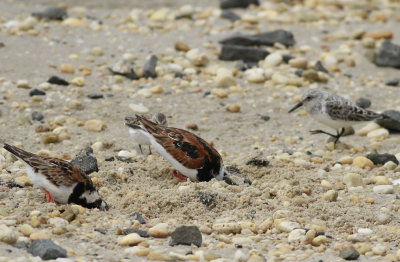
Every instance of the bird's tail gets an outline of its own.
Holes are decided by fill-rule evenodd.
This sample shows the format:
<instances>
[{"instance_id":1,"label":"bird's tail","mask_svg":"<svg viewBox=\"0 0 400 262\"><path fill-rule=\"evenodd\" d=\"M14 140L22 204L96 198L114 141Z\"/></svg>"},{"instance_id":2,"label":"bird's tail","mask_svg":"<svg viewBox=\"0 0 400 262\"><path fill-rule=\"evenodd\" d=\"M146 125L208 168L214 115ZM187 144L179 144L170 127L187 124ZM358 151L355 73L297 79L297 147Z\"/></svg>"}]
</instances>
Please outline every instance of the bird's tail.
<instances>
[{"instance_id":1,"label":"bird's tail","mask_svg":"<svg viewBox=\"0 0 400 262\"><path fill-rule=\"evenodd\" d=\"M5 142L3 148L5 149L14 155L19 158L24 159L33 155L33 154L23 150L17 147L10 145L6 143Z\"/></svg>"}]
</instances>

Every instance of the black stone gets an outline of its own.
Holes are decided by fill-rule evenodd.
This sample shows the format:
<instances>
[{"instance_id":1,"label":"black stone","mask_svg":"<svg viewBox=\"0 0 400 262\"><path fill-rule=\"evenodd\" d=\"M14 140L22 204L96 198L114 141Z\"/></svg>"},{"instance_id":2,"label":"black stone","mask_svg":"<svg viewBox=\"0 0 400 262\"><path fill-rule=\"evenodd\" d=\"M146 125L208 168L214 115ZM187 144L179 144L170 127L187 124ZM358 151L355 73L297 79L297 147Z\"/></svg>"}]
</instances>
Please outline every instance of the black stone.
<instances>
[{"instance_id":1,"label":"black stone","mask_svg":"<svg viewBox=\"0 0 400 262\"><path fill-rule=\"evenodd\" d=\"M202 235L198 227L194 226L182 226L177 228L173 231L171 235L171 239L169 245L173 246L178 245L189 245L193 244L199 247L201 246L202 242Z\"/></svg>"},{"instance_id":2,"label":"black stone","mask_svg":"<svg viewBox=\"0 0 400 262\"><path fill-rule=\"evenodd\" d=\"M89 147L85 147L87 148L82 149L74 159L70 162L74 165L78 166L84 173L89 174L93 173L94 172L98 172L98 168L97 159L92 155L93 151L93 149Z\"/></svg>"},{"instance_id":3,"label":"black stone","mask_svg":"<svg viewBox=\"0 0 400 262\"><path fill-rule=\"evenodd\" d=\"M287 64L288 64L290 60L294 59L295 57L288 55L283 55L282 58L283 62Z\"/></svg>"},{"instance_id":4,"label":"black stone","mask_svg":"<svg viewBox=\"0 0 400 262\"><path fill-rule=\"evenodd\" d=\"M269 121L270 119L271 118L267 115L261 115L260 118L265 121Z\"/></svg>"},{"instance_id":5,"label":"black stone","mask_svg":"<svg viewBox=\"0 0 400 262\"><path fill-rule=\"evenodd\" d=\"M264 167L268 166L269 162L268 160L256 158L253 158L249 160L246 163L246 165L263 166Z\"/></svg>"},{"instance_id":6,"label":"black stone","mask_svg":"<svg viewBox=\"0 0 400 262\"><path fill-rule=\"evenodd\" d=\"M128 229L123 229L122 232L125 236L126 235L133 233L137 233L139 236L144 237L149 237L149 233L147 231L143 230L136 229L130 228L126 228Z\"/></svg>"},{"instance_id":7,"label":"black stone","mask_svg":"<svg viewBox=\"0 0 400 262\"><path fill-rule=\"evenodd\" d=\"M131 218L138 221L141 224L145 224L146 222L141 213L137 212L135 212L129 216L131 217Z\"/></svg>"},{"instance_id":8,"label":"black stone","mask_svg":"<svg viewBox=\"0 0 400 262\"><path fill-rule=\"evenodd\" d=\"M323 72L329 74L329 71L324 67L320 61L317 61L315 65L315 70L318 71Z\"/></svg>"},{"instance_id":9,"label":"black stone","mask_svg":"<svg viewBox=\"0 0 400 262\"><path fill-rule=\"evenodd\" d=\"M289 155L293 155L296 151L291 149L283 149L283 151L282 149L283 153L288 153Z\"/></svg>"},{"instance_id":10,"label":"black stone","mask_svg":"<svg viewBox=\"0 0 400 262\"><path fill-rule=\"evenodd\" d=\"M47 94L43 91L38 89L34 89L29 92L29 96L43 96Z\"/></svg>"},{"instance_id":11,"label":"black stone","mask_svg":"<svg viewBox=\"0 0 400 262\"><path fill-rule=\"evenodd\" d=\"M245 62L256 62L260 60L263 60L269 53L267 50L259 48L251 47L247 47L235 45L223 45L219 57L220 60L229 61L242 60Z\"/></svg>"},{"instance_id":12,"label":"black stone","mask_svg":"<svg viewBox=\"0 0 400 262\"><path fill-rule=\"evenodd\" d=\"M149 78L156 78L157 76L155 69L157 64L158 59L156 55L152 55L148 61L147 61L143 67L143 73L144 77Z\"/></svg>"},{"instance_id":13,"label":"black stone","mask_svg":"<svg viewBox=\"0 0 400 262\"><path fill-rule=\"evenodd\" d=\"M36 12L32 13L32 16L36 16L42 19L57 20L62 20L66 18L67 17L67 13L65 9L63 8L55 7L51 7L46 9L45 10L40 12Z\"/></svg>"},{"instance_id":14,"label":"black stone","mask_svg":"<svg viewBox=\"0 0 400 262\"><path fill-rule=\"evenodd\" d=\"M372 161L375 165L382 165L386 163L387 162L391 161L397 164L398 166L399 162L395 156L394 155L385 153L386 154L368 154L366 157Z\"/></svg>"},{"instance_id":15,"label":"black stone","mask_svg":"<svg viewBox=\"0 0 400 262\"><path fill-rule=\"evenodd\" d=\"M390 86L399 86L400 80L400 79L394 79L387 81L385 84L385 85Z\"/></svg>"},{"instance_id":16,"label":"black stone","mask_svg":"<svg viewBox=\"0 0 400 262\"><path fill-rule=\"evenodd\" d=\"M384 119L376 120L376 124L377 123L381 126L392 131L400 132L400 111L392 110L386 110L382 113L380 114L384 116Z\"/></svg>"},{"instance_id":17,"label":"black stone","mask_svg":"<svg viewBox=\"0 0 400 262\"><path fill-rule=\"evenodd\" d=\"M88 98L93 99L100 99L104 98L103 94L90 94L89 93Z\"/></svg>"},{"instance_id":18,"label":"black stone","mask_svg":"<svg viewBox=\"0 0 400 262\"><path fill-rule=\"evenodd\" d=\"M229 20L233 22L241 19L241 17L232 11L230 10L223 10L221 14L221 17Z\"/></svg>"},{"instance_id":19,"label":"black stone","mask_svg":"<svg viewBox=\"0 0 400 262\"><path fill-rule=\"evenodd\" d=\"M360 107L365 109L371 106L371 102L370 100L366 98L360 97L356 102L356 104Z\"/></svg>"},{"instance_id":20,"label":"black stone","mask_svg":"<svg viewBox=\"0 0 400 262\"><path fill-rule=\"evenodd\" d=\"M340 257L346 260L356 260L358 259L360 255L358 251L351 247L347 247L339 252L339 257Z\"/></svg>"},{"instance_id":21,"label":"black stone","mask_svg":"<svg viewBox=\"0 0 400 262\"><path fill-rule=\"evenodd\" d=\"M112 156L104 159L106 160L104 161L111 162L115 160L115 158L116 157Z\"/></svg>"},{"instance_id":22,"label":"black stone","mask_svg":"<svg viewBox=\"0 0 400 262\"><path fill-rule=\"evenodd\" d=\"M15 244L12 246L19 249L28 250L28 246L26 242L19 242Z\"/></svg>"},{"instance_id":23,"label":"black stone","mask_svg":"<svg viewBox=\"0 0 400 262\"><path fill-rule=\"evenodd\" d=\"M119 156L117 154L116 159L118 159L120 161L127 163L133 163L133 159L131 157Z\"/></svg>"},{"instance_id":24,"label":"black stone","mask_svg":"<svg viewBox=\"0 0 400 262\"><path fill-rule=\"evenodd\" d=\"M293 46L295 43L294 37L292 33L285 30L280 29L276 30L253 35L248 35L237 33L231 36L224 38L218 42L225 45L233 45L246 46L261 45L272 46L276 43L280 43L286 46Z\"/></svg>"},{"instance_id":25,"label":"black stone","mask_svg":"<svg viewBox=\"0 0 400 262\"><path fill-rule=\"evenodd\" d=\"M136 73L135 73L133 69L129 69L131 70L127 73L119 72L115 71L111 68L108 68L111 74L116 75L120 75L125 77L131 80L138 80L139 78Z\"/></svg>"},{"instance_id":26,"label":"black stone","mask_svg":"<svg viewBox=\"0 0 400 262\"><path fill-rule=\"evenodd\" d=\"M222 9L237 8L246 8L251 4L259 6L259 1L257 0L221 0L220 4L220 8Z\"/></svg>"},{"instance_id":27,"label":"black stone","mask_svg":"<svg viewBox=\"0 0 400 262\"><path fill-rule=\"evenodd\" d=\"M69 84L69 82L57 76L51 76L48 80L47 82L51 84L66 86L70 85Z\"/></svg>"},{"instance_id":28,"label":"black stone","mask_svg":"<svg viewBox=\"0 0 400 262\"><path fill-rule=\"evenodd\" d=\"M382 67L389 67L400 68L400 45L393 44L390 40L385 40L381 46L376 57L375 62L376 65Z\"/></svg>"},{"instance_id":29,"label":"black stone","mask_svg":"<svg viewBox=\"0 0 400 262\"><path fill-rule=\"evenodd\" d=\"M40 121L44 119L44 115L40 112L34 111L33 113L32 111L31 117L33 121Z\"/></svg>"},{"instance_id":30,"label":"black stone","mask_svg":"<svg viewBox=\"0 0 400 262\"><path fill-rule=\"evenodd\" d=\"M22 188L24 187L14 182L9 182L8 184L7 182L7 187L10 188Z\"/></svg>"},{"instance_id":31,"label":"black stone","mask_svg":"<svg viewBox=\"0 0 400 262\"><path fill-rule=\"evenodd\" d=\"M46 260L56 259L60 257L66 257L67 253L67 251L63 248L55 244L53 241L45 239L40 239L33 241L28 249L28 252L32 254L34 256L39 256L41 259Z\"/></svg>"},{"instance_id":32,"label":"black stone","mask_svg":"<svg viewBox=\"0 0 400 262\"><path fill-rule=\"evenodd\" d=\"M108 234L107 233L107 230L106 230L102 228L95 228L94 231L96 231L104 235Z\"/></svg>"},{"instance_id":33,"label":"black stone","mask_svg":"<svg viewBox=\"0 0 400 262\"><path fill-rule=\"evenodd\" d=\"M207 206L211 206L214 202L216 198L216 194L214 193L210 193L199 191L197 191L197 196L198 196L201 203Z\"/></svg>"},{"instance_id":34,"label":"black stone","mask_svg":"<svg viewBox=\"0 0 400 262\"><path fill-rule=\"evenodd\" d=\"M184 73L178 72L174 74L174 77L177 78L182 78L186 75Z\"/></svg>"},{"instance_id":35,"label":"black stone","mask_svg":"<svg viewBox=\"0 0 400 262\"><path fill-rule=\"evenodd\" d=\"M298 69L294 72L295 74L296 75L299 77L302 77L303 75L303 70Z\"/></svg>"}]
</instances>

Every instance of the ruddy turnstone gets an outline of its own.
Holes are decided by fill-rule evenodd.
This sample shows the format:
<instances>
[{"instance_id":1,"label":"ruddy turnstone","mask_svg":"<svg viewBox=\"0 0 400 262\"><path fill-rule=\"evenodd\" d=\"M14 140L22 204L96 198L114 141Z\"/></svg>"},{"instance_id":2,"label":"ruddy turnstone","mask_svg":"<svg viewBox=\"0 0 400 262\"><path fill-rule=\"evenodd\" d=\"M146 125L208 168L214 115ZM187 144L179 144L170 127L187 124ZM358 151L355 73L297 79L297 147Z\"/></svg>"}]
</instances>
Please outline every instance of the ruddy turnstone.
<instances>
[{"instance_id":1,"label":"ruddy turnstone","mask_svg":"<svg viewBox=\"0 0 400 262\"><path fill-rule=\"evenodd\" d=\"M147 137L151 144L178 172L174 170L173 174L184 181L187 177L192 181L209 181L213 178L224 181L229 184L235 184L230 177L231 175L225 169L221 156L211 145L201 138L192 133L182 129L164 126L151 121L137 114L134 122L132 117L126 118L126 125Z\"/></svg>"},{"instance_id":2,"label":"ruddy turnstone","mask_svg":"<svg viewBox=\"0 0 400 262\"><path fill-rule=\"evenodd\" d=\"M143 145L148 145L150 154L151 154L150 141L148 137L141 132L136 129L132 128L129 128L129 132L131 136L138 145L141 152L143 155L142 146ZM142 116L164 127L168 126L167 125L167 120L166 116L162 113L158 112L158 113L151 115L146 115ZM138 119L135 117L126 117L126 121L132 125L139 125Z\"/></svg>"},{"instance_id":3,"label":"ruddy turnstone","mask_svg":"<svg viewBox=\"0 0 400 262\"><path fill-rule=\"evenodd\" d=\"M323 133L335 138L335 145L339 139L343 134L346 128L348 128L362 121L370 121L384 118L383 116L372 111L361 108L354 103L340 96L325 91L317 90L308 90L301 96L301 101L288 111L290 113L304 105L307 112L312 118L336 130L337 134L336 135L328 133L322 130L315 130L309 131L313 134Z\"/></svg>"},{"instance_id":4,"label":"ruddy turnstone","mask_svg":"<svg viewBox=\"0 0 400 262\"><path fill-rule=\"evenodd\" d=\"M46 194L46 198L47 202L54 202L63 204L74 203L87 208L98 208L101 210L108 210L108 205L100 197L91 180L86 174L77 167L66 161L56 158L39 156L8 144L4 144L4 148L18 158L25 166L27 171L27 175L31 183L36 187L43 188Z\"/></svg>"}]
</instances>

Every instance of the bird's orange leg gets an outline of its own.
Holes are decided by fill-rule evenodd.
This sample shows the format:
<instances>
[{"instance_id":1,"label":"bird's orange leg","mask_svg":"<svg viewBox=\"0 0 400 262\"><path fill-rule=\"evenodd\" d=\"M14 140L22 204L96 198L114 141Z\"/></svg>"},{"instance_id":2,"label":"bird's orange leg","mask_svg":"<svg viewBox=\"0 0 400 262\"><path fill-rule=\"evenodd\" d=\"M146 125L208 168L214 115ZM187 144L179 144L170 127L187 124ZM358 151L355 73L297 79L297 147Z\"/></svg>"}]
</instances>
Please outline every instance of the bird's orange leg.
<instances>
[{"instance_id":1,"label":"bird's orange leg","mask_svg":"<svg viewBox=\"0 0 400 262\"><path fill-rule=\"evenodd\" d=\"M186 181L187 178L182 174L178 171L174 170L171 171L174 176L181 180Z\"/></svg>"},{"instance_id":2,"label":"bird's orange leg","mask_svg":"<svg viewBox=\"0 0 400 262\"><path fill-rule=\"evenodd\" d=\"M46 196L46 201L49 203L54 203L55 201L51 198L50 193L46 190L44 189Z\"/></svg>"}]
</instances>

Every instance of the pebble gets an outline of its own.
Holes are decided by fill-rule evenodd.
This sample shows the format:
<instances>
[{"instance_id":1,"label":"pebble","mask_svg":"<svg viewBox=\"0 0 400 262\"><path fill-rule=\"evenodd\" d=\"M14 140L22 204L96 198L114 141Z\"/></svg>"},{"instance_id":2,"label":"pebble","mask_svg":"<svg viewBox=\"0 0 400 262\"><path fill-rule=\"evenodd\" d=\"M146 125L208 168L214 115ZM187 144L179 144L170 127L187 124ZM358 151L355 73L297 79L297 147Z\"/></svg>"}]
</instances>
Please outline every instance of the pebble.
<instances>
[{"instance_id":1,"label":"pebble","mask_svg":"<svg viewBox=\"0 0 400 262\"><path fill-rule=\"evenodd\" d=\"M201 67L206 65L209 63L209 59L208 58L205 54L200 52L200 50L196 48L197 49L192 49L186 53L186 57L193 65Z\"/></svg>"},{"instance_id":2,"label":"pebble","mask_svg":"<svg viewBox=\"0 0 400 262\"><path fill-rule=\"evenodd\" d=\"M220 7L221 9L238 8L246 8L250 5L259 5L259 0L243 0L239 1L235 0L224 0L220 1Z\"/></svg>"},{"instance_id":3,"label":"pebble","mask_svg":"<svg viewBox=\"0 0 400 262\"><path fill-rule=\"evenodd\" d=\"M394 163L399 164L399 162L396 157L396 156L392 154L385 153L383 154L368 154L366 157L372 161L375 165L383 165L388 162L390 161Z\"/></svg>"},{"instance_id":4,"label":"pebble","mask_svg":"<svg viewBox=\"0 0 400 262\"><path fill-rule=\"evenodd\" d=\"M298 241L303 242L305 238L306 230L304 229L295 229L291 231L288 236L288 242L296 242Z\"/></svg>"},{"instance_id":5,"label":"pebble","mask_svg":"<svg viewBox=\"0 0 400 262\"><path fill-rule=\"evenodd\" d=\"M379 224L385 224L389 223L392 219L390 214L385 212L386 213L382 213L382 212L377 215L376 220Z\"/></svg>"},{"instance_id":6,"label":"pebble","mask_svg":"<svg viewBox=\"0 0 400 262\"><path fill-rule=\"evenodd\" d=\"M141 224L146 224L146 220L144 219L142 214L138 212L135 212L131 214L130 217L131 218L138 221Z\"/></svg>"},{"instance_id":7,"label":"pebble","mask_svg":"<svg viewBox=\"0 0 400 262\"><path fill-rule=\"evenodd\" d=\"M158 61L158 57L155 55L151 55L150 57L143 67L143 73L144 77L149 78L156 78L157 76L156 70L156 66Z\"/></svg>"},{"instance_id":8,"label":"pebble","mask_svg":"<svg viewBox=\"0 0 400 262\"><path fill-rule=\"evenodd\" d=\"M157 85L151 88L150 89L151 93L154 94L160 94L164 92L164 90L163 86L159 85Z\"/></svg>"},{"instance_id":9,"label":"pebble","mask_svg":"<svg viewBox=\"0 0 400 262\"><path fill-rule=\"evenodd\" d=\"M67 257L67 251L63 248L55 244L53 241L45 239L39 239L32 242L28 249L28 252L32 254L34 256L38 256L42 259L44 260L48 260L60 258Z\"/></svg>"},{"instance_id":10,"label":"pebble","mask_svg":"<svg viewBox=\"0 0 400 262\"><path fill-rule=\"evenodd\" d=\"M101 120L96 119L92 119L85 122L84 127L85 130L96 132L100 132L104 130L105 129L107 125Z\"/></svg>"},{"instance_id":11,"label":"pebble","mask_svg":"<svg viewBox=\"0 0 400 262\"><path fill-rule=\"evenodd\" d=\"M142 88L144 89L140 89L137 93L139 95L145 98L150 98L152 95L153 94L151 90L147 88Z\"/></svg>"},{"instance_id":12,"label":"pebble","mask_svg":"<svg viewBox=\"0 0 400 262\"><path fill-rule=\"evenodd\" d=\"M372 248L372 252L376 255L377 255L381 256L385 254L387 250L386 246L385 246L381 244L377 244Z\"/></svg>"},{"instance_id":13,"label":"pebble","mask_svg":"<svg viewBox=\"0 0 400 262\"><path fill-rule=\"evenodd\" d=\"M231 86L236 85L236 81L232 74L232 71L228 69L224 68L219 68L217 71L217 72L216 76L214 80L217 87L227 87Z\"/></svg>"},{"instance_id":14,"label":"pebble","mask_svg":"<svg viewBox=\"0 0 400 262\"><path fill-rule=\"evenodd\" d=\"M36 12L32 13L32 16L36 16L40 18L41 19L58 20L62 20L66 18L67 17L67 13L65 9L64 8L56 7L49 7L44 10L39 12Z\"/></svg>"},{"instance_id":15,"label":"pebble","mask_svg":"<svg viewBox=\"0 0 400 262\"><path fill-rule=\"evenodd\" d=\"M202 236L200 230L195 226L181 226L177 228L171 233L171 239L169 243L169 245L173 246L178 245L189 245L193 244L199 247L201 246L202 242Z\"/></svg>"},{"instance_id":16,"label":"pebble","mask_svg":"<svg viewBox=\"0 0 400 262\"><path fill-rule=\"evenodd\" d=\"M365 48L375 48L375 39L370 37L365 37L367 38L363 38L361 41L361 45Z\"/></svg>"},{"instance_id":17,"label":"pebble","mask_svg":"<svg viewBox=\"0 0 400 262\"><path fill-rule=\"evenodd\" d=\"M44 239L49 239L47 240L51 239L49 235L48 235L43 231L37 231L39 232L34 232L31 234L30 235L30 240L35 241L33 240Z\"/></svg>"},{"instance_id":18,"label":"pebble","mask_svg":"<svg viewBox=\"0 0 400 262\"><path fill-rule=\"evenodd\" d=\"M42 113L35 111L33 113L32 111L31 117L33 121L42 121L44 119L44 115Z\"/></svg>"},{"instance_id":19,"label":"pebble","mask_svg":"<svg viewBox=\"0 0 400 262\"><path fill-rule=\"evenodd\" d=\"M9 244L14 244L17 240L17 236L15 232L10 228L3 224L0 224L0 242L3 242Z\"/></svg>"},{"instance_id":20,"label":"pebble","mask_svg":"<svg viewBox=\"0 0 400 262\"><path fill-rule=\"evenodd\" d=\"M245 75L248 82L251 83L263 83L266 79L266 78L264 74L264 70L260 68L253 68L245 71Z\"/></svg>"},{"instance_id":21,"label":"pebble","mask_svg":"<svg viewBox=\"0 0 400 262\"><path fill-rule=\"evenodd\" d=\"M374 32L364 33L362 37L364 39L370 38L375 39L391 39L393 37L393 33L390 31L376 31L378 32Z\"/></svg>"},{"instance_id":22,"label":"pebble","mask_svg":"<svg viewBox=\"0 0 400 262\"><path fill-rule=\"evenodd\" d=\"M369 123L365 126L356 132L357 135L360 136L365 136L370 132L372 131L380 128L380 124L379 126L378 124L374 122L371 122Z\"/></svg>"},{"instance_id":23,"label":"pebble","mask_svg":"<svg viewBox=\"0 0 400 262\"><path fill-rule=\"evenodd\" d=\"M64 25L70 26L73 27L86 27L87 25L87 23L86 22L82 20L77 18L69 17L70 18L66 18L62 23Z\"/></svg>"},{"instance_id":24,"label":"pebble","mask_svg":"<svg viewBox=\"0 0 400 262\"><path fill-rule=\"evenodd\" d=\"M60 139L58 135L54 133L45 133L43 134L42 135L42 142L45 144L56 143L60 142Z\"/></svg>"},{"instance_id":25,"label":"pebble","mask_svg":"<svg viewBox=\"0 0 400 262\"><path fill-rule=\"evenodd\" d=\"M236 104L232 104L234 105L230 105L227 107L227 111L232 112L230 113L235 113L240 112L240 105Z\"/></svg>"},{"instance_id":26,"label":"pebble","mask_svg":"<svg viewBox=\"0 0 400 262\"><path fill-rule=\"evenodd\" d=\"M393 185L377 185L379 186L375 186L373 187L373 191L374 193L385 194L392 194L394 193L394 189Z\"/></svg>"},{"instance_id":27,"label":"pebble","mask_svg":"<svg viewBox=\"0 0 400 262\"><path fill-rule=\"evenodd\" d=\"M357 260L360 255L360 253L355 249L351 247L347 247L339 252L339 257L340 257L346 260Z\"/></svg>"},{"instance_id":28,"label":"pebble","mask_svg":"<svg viewBox=\"0 0 400 262\"><path fill-rule=\"evenodd\" d=\"M293 229L300 227L300 225L296 222L284 220L283 221L279 221L281 219L278 219L278 221L275 221L274 222L276 229L282 232L290 233Z\"/></svg>"},{"instance_id":29,"label":"pebble","mask_svg":"<svg viewBox=\"0 0 400 262\"><path fill-rule=\"evenodd\" d=\"M390 40L385 40L381 46L380 47L376 58L374 62L378 66L385 67L389 67L400 68L400 46L392 43Z\"/></svg>"},{"instance_id":30,"label":"pebble","mask_svg":"<svg viewBox=\"0 0 400 262\"><path fill-rule=\"evenodd\" d=\"M362 169L369 168L373 169L372 168L374 167L374 163L369 159L363 156L359 156L355 158L354 159L352 165L356 167L358 167Z\"/></svg>"},{"instance_id":31,"label":"pebble","mask_svg":"<svg viewBox=\"0 0 400 262\"><path fill-rule=\"evenodd\" d=\"M28 224L23 224L19 229L22 234L27 237L29 237L34 231L34 229Z\"/></svg>"},{"instance_id":32,"label":"pebble","mask_svg":"<svg viewBox=\"0 0 400 262\"><path fill-rule=\"evenodd\" d=\"M219 57L220 60L229 61L242 60L246 62L256 62L264 59L269 53L268 51L262 48L249 47L233 45L226 45L226 44L222 46L222 48Z\"/></svg>"},{"instance_id":33,"label":"pebble","mask_svg":"<svg viewBox=\"0 0 400 262\"><path fill-rule=\"evenodd\" d=\"M400 131L400 111L392 110L386 110L380 114L382 114L383 115L387 117L385 119L377 120L375 121L381 126L390 130L396 131Z\"/></svg>"},{"instance_id":34,"label":"pebble","mask_svg":"<svg viewBox=\"0 0 400 262\"><path fill-rule=\"evenodd\" d=\"M129 103L129 108L133 110L133 111L138 113L140 114L144 114L149 112L149 109L141 103L139 104L131 103L130 105Z\"/></svg>"},{"instance_id":35,"label":"pebble","mask_svg":"<svg viewBox=\"0 0 400 262\"><path fill-rule=\"evenodd\" d=\"M358 100L357 98L356 104L360 107L364 108L365 109L371 106L371 101L368 99L361 97Z\"/></svg>"},{"instance_id":36,"label":"pebble","mask_svg":"<svg viewBox=\"0 0 400 262\"><path fill-rule=\"evenodd\" d=\"M328 239L325 235L321 235L316 237L311 241L311 244L314 246L319 246L326 243L328 240Z\"/></svg>"},{"instance_id":37,"label":"pebble","mask_svg":"<svg viewBox=\"0 0 400 262\"><path fill-rule=\"evenodd\" d=\"M269 228L270 229L273 224L273 218L271 217L266 219L258 225L258 227L261 232L262 233L266 232Z\"/></svg>"},{"instance_id":38,"label":"pebble","mask_svg":"<svg viewBox=\"0 0 400 262\"><path fill-rule=\"evenodd\" d=\"M14 179L16 184L17 184L23 187L27 186L32 185L32 184L27 176L19 176L21 177L17 177Z\"/></svg>"},{"instance_id":39,"label":"pebble","mask_svg":"<svg viewBox=\"0 0 400 262\"><path fill-rule=\"evenodd\" d=\"M322 186L328 189L332 189L333 188L332 184L328 181L326 180L322 180L321 183Z\"/></svg>"},{"instance_id":40,"label":"pebble","mask_svg":"<svg viewBox=\"0 0 400 262\"><path fill-rule=\"evenodd\" d=\"M323 196L324 199L331 202L336 201L338 197L338 192L334 190L328 190Z\"/></svg>"},{"instance_id":41,"label":"pebble","mask_svg":"<svg viewBox=\"0 0 400 262\"><path fill-rule=\"evenodd\" d=\"M17 87L20 88L28 89L29 88L29 84L27 80L18 80L17 83Z\"/></svg>"},{"instance_id":42,"label":"pebble","mask_svg":"<svg viewBox=\"0 0 400 262\"><path fill-rule=\"evenodd\" d=\"M152 21L157 22L162 22L166 20L167 18L168 13L168 9L166 8L162 8L158 10L157 10L153 13L151 15L149 19Z\"/></svg>"},{"instance_id":43,"label":"pebble","mask_svg":"<svg viewBox=\"0 0 400 262\"><path fill-rule=\"evenodd\" d=\"M377 185L391 185L391 183L387 177L383 176L375 176L373 179L374 183Z\"/></svg>"},{"instance_id":44,"label":"pebble","mask_svg":"<svg viewBox=\"0 0 400 262\"><path fill-rule=\"evenodd\" d=\"M140 235L136 233L132 233L125 236L120 239L119 244L122 246L133 246L137 245L142 242L146 240L140 236Z\"/></svg>"},{"instance_id":45,"label":"pebble","mask_svg":"<svg viewBox=\"0 0 400 262\"><path fill-rule=\"evenodd\" d=\"M343 181L346 185L348 187L354 187L363 186L363 183L361 175L354 173L349 173L344 175Z\"/></svg>"},{"instance_id":46,"label":"pebble","mask_svg":"<svg viewBox=\"0 0 400 262\"><path fill-rule=\"evenodd\" d=\"M71 163L79 167L86 175L90 174L94 172L99 172L98 168L97 159L92 155L93 153L93 149L89 147L82 149L71 161Z\"/></svg>"},{"instance_id":47,"label":"pebble","mask_svg":"<svg viewBox=\"0 0 400 262\"><path fill-rule=\"evenodd\" d=\"M190 49L190 47L184 43L180 41L176 41L174 46L175 48L175 50L179 51L188 52Z\"/></svg>"},{"instance_id":48,"label":"pebble","mask_svg":"<svg viewBox=\"0 0 400 262\"><path fill-rule=\"evenodd\" d=\"M224 98L228 97L228 93L225 89L221 88L214 88L211 90L211 94L216 96L220 98Z\"/></svg>"},{"instance_id":49,"label":"pebble","mask_svg":"<svg viewBox=\"0 0 400 262\"><path fill-rule=\"evenodd\" d=\"M164 238L169 236L168 225L169 224L164 223L160 223L149 229L149 231L148 231L150 236L158 238Z\"/></svg>"},{"instance_id":50,"label":"pebble","mask_svg":"<svg viewBox=\"0 0 400 262\"><path fill-rule=\"evenodd\" d=\"M308 63L307 59L303 58L295 58L290 60L289 61L289 65L295 68L302 69L304 70L307 69L308 65Z\"/></svg>"},{"instance_id":51,"label":"pebble","mask_svg":"<svg viewBox=\"0 0 400 262\"><path fill-rule=\"evenodd\" d=\"M194 123L192 124L187 124L186 127L188 129L194 130L198 130L198 125Z\"/></svg>"},{"instance_id":52,"label":"pebble","mask_svg":"<svg viewBox=\"0 0 400 262\"><path fill-rule=\"evenodd\" d=\"M283 59L282 55L278 52L276 52L269 55L264 59L264 63L263 66L267 68L275 67L282 63Z\"/></svg>"},{"instance_id":53,"label":"pebble","mask_svg":"<svg viewBox=\"0 0 400 262\"><path fill-rule=\"evenodd\" d=\"M386 139L389 135L389 131L387 129L383 128L379 128L379 129L374 130L368 133L367 136L367 137L371 138Z\"/></svg>"},{"instance_id":54,"label":"pebble","mask_svg":"<svg viewBox=\"0 0 400 262\"><path fill-rule=\"evenodd\" d=\"M71 84L78 87L81 87L85 85L85 81L84 77L76 77L71 80Z\"/></svg>"},{"instance_id":55,"label":"pebble","mask_svg":"<svg viewBox=\"0 0 400 262\"><path fill-rule=\"evenodd\" d=\"M241 231L241 227L238 223L232 222L228 222L226 223L215 223L213 224L212 229L218 233L223 234L239 234Z\"/></svg>"},{"instance_id":56,"label":"pebble","mask_svg":"<svg viewBox=\"0 0 400 262\"><path fill-rule=\"evenodd\" d=\"M393 161L389 161L387 162L383 165L383 166L385 170L393 170L397 168L398 164L394 163Z\"/></svg>"},{"instance_id":57,"label":"pebble","mask_svg":"<svg viewBox=\"0 0 400 262\"><path fill-rule=\"evenodd\" d=\"M60 71L63 73L73 74L75 71L74 66L70 64L61 64L60 67Z\"/></svg>"}]
</instances>

